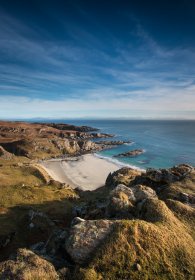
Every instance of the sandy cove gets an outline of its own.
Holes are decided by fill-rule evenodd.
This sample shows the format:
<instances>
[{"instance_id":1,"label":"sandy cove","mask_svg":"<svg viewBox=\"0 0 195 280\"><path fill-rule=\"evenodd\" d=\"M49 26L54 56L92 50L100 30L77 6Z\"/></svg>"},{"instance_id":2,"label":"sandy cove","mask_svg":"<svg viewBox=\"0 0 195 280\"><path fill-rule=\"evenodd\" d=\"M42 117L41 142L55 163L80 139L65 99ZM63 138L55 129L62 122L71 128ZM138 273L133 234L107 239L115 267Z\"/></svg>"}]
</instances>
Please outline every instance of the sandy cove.
<instances>
[{"instance_id":1,"label":"sandy cove","mask_svg":"<svg viewBox=\"0 0 195 280\"><path fill-rule=\"evenodd\" d=\"M107 177L109 173L117 170L121 167L114 163L108 161L102 158L97 157L93 154L87 154L78 157L74 157L66 159L55 159L44 161L40 164L53 179L62 183L67 183L74 188L79 188L83 190L94 190L104 185Z\"/></svg>"}]
</instances>

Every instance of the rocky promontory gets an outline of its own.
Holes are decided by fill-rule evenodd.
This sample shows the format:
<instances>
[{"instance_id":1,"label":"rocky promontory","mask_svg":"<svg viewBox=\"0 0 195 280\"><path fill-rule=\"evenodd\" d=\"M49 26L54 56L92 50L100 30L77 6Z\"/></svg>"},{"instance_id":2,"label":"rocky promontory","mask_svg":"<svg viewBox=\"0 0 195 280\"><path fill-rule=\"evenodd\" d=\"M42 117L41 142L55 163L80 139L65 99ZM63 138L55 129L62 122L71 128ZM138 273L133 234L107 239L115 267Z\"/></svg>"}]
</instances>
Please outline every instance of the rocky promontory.
<instances>
[{"instance_id":1,"label":"rocky promontory","mask_svg":"<svg viewBox=\"0 0 195 280\"><path fill-rule=\"evenodd\" d=\"M91 151L98 151L107 148L107 145L95 143L90 140L92 139L113 137L113 135L104 133L91 133L91 131L98 130L93 128L85 126L80 127L66 124L44 123L11 122L6 122L0 121L0 143L1 149L0 156L8 157L10 155L20 156L24 156L33 159L43 159L62 156L65 155L76 155Z\"/></svg>"}]
</instances>

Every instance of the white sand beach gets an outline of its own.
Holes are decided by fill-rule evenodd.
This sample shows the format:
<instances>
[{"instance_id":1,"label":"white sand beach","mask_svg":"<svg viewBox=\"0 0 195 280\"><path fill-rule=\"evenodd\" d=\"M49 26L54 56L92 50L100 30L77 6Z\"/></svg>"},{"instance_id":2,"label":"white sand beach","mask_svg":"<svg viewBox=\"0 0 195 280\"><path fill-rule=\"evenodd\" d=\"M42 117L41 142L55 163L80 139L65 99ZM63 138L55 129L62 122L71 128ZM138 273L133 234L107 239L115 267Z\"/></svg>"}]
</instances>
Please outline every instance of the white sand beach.
<instances>
[{"instance_id":1,"label":"white sand beach","mask_svg":"<svg viewBox=\"0 0 195 280\"><path fill-rule=\"evenodd\" d=\"M64 183L68 183L74 188L78 187L83 190L94 190L104 185L107 177L110 172L114 172L120 168L117 164L110 162L102 158L100 158L92 154L87 154L82 156L65 159L58 159L48 160L41 163L41 165L54 180Z\"/></svg>"}]
</instances>

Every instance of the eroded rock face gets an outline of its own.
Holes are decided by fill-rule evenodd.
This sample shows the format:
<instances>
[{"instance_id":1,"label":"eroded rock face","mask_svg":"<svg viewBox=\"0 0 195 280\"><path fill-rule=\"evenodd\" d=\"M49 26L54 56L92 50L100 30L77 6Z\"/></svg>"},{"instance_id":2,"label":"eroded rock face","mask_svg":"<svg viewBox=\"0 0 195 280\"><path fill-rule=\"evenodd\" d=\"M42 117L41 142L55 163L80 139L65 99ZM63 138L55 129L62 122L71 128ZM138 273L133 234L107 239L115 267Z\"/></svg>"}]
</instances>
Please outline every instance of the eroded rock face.
<instances>
[{"instance_id":1,"label":"eroded rock face","mask_svg":"<svg viewBox=\"0 0 195 280\"><path fill-rule=\"evenodd\" d=\"M148 169L146 173L146 177L155 182L159 182L166 183L168 184L173 182L178 181L184 178L189 174L192 172L194 172L194 168L191 166L186 164L182 164L180 165L179 165L169 169Z\"/></svg>"},{"instance_id":2,"label":"eroded rock face","mask_svg":"<svg viewBox=\"0 0 195 280\"><path fill-rule=\"evenodd\" d=\"M7 279L20 280L35 280L35 279L39 280L43 279L48 280L55 280L59 279L59 278L56 271L52 264L35 254L31 251L26 249L18 249L16 257L12 260L10 260L0 263L0 279L3 280Z\"/></svg>"},{"instance_id":3,"label":"eroded rock face","mask_svg":"<svg viewBox=\"0 0 195 280\"><path fill-rule=\"evenodd\" d=\"M91 255L95 250L108 235L111 231L115 222L114 221L106 220L86 220L80 219L79 221L76 217L76 222L74 219L73 221L73 225L71 229L70 235L65 245L67 251L71 257L75 262L80 264L84 263L89 259Z\"/></svg>"}]
</instances>

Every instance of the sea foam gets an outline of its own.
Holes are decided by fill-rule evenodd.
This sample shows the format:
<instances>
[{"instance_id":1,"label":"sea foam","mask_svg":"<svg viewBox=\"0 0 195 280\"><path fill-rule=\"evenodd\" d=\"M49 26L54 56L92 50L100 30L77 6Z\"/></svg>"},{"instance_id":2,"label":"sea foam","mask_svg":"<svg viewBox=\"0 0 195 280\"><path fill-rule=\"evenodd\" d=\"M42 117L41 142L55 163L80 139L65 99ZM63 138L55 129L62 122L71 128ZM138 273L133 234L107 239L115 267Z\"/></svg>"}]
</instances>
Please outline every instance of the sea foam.
<instances>
[{"instance_id":1,"label":"sea foam","mask_svg":"<svg viewBox=\"0 0 195 280\"><path fill-rule=\"evenodd\" d=\"M116 159L113 158L100 155L101 154L94 153L95 156L99 158L103 159L107 161L115 164L119 166L119 168L126 167L128 167L136 170L143 171L143 172L146 171L145 169L137 167L138 166L128 164L120 161Z\"/></svg>"}]
</instances>

